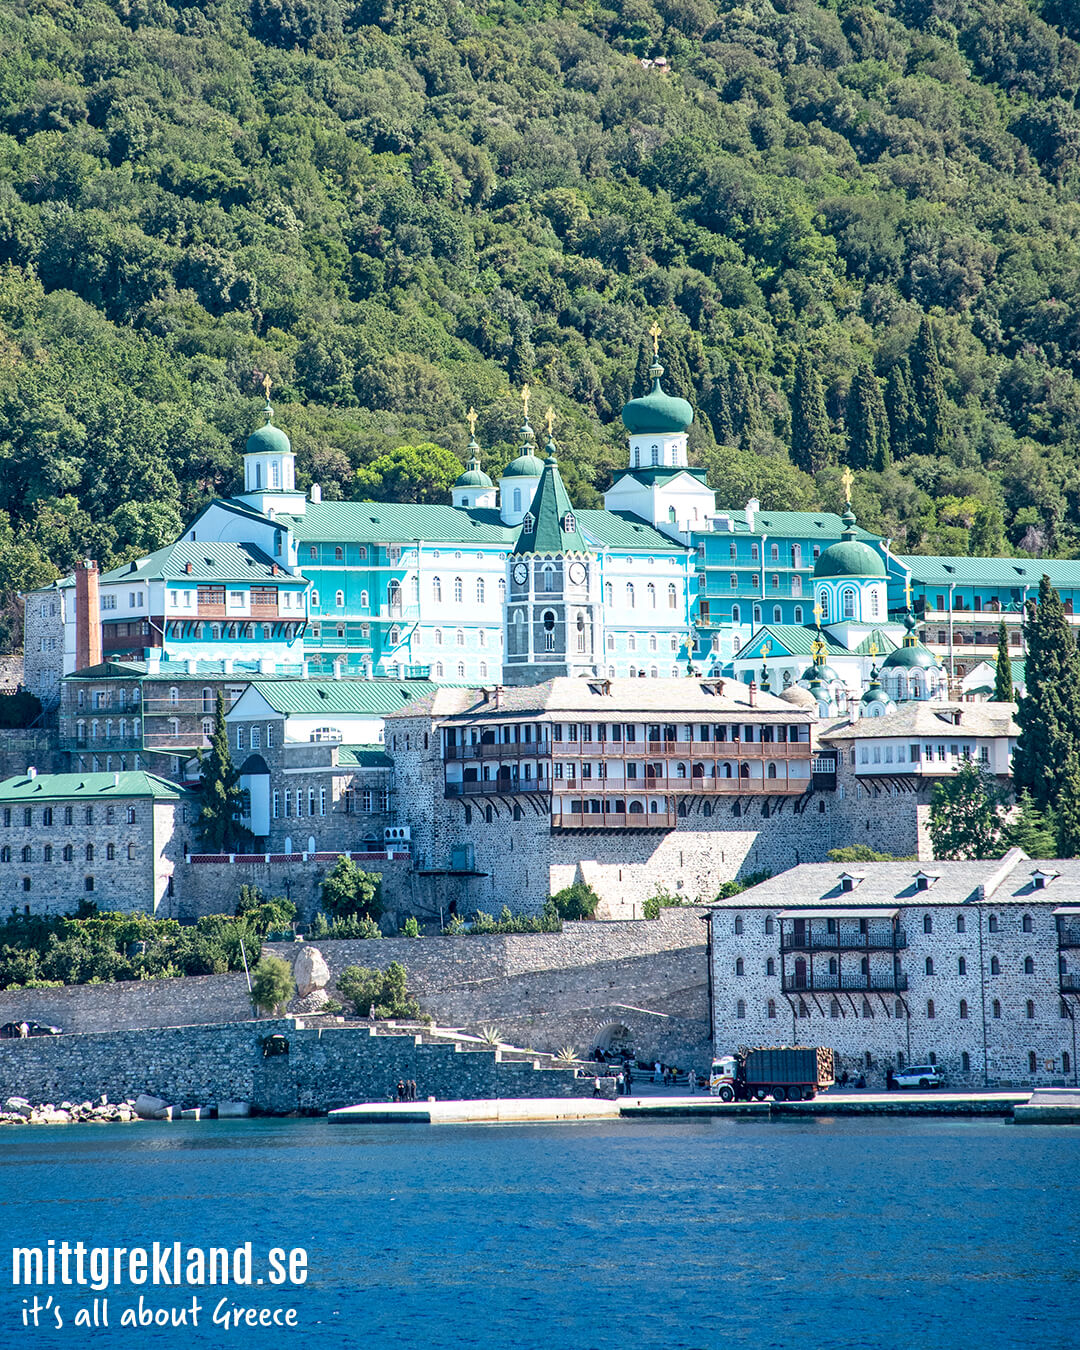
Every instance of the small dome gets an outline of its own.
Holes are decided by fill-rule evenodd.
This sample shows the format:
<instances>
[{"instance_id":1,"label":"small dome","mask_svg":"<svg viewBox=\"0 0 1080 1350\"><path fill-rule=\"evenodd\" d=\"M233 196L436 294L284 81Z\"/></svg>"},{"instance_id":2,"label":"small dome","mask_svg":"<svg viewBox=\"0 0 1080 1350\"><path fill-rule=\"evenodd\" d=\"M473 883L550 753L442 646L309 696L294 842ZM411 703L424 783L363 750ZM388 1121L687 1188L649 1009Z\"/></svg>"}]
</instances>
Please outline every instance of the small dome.
<instances>
[{"instance_id":1,"label":"small dome","mask_svg":"<svg viewBox=\"0 0 1080 1350\"><path fill-rule=\"evenodd\" d=\"M845 539L828 548L822 553L814 567L814 579L849 577L863 579L886 579L887 575L884 561L876 551L865 543L852 539Z\"/></svg>"},{"instance_id":2,"label":"small dome","mask_svg":"<svg viewBox=\"0 0 1080 1350\"><path fill-rule=\"evenodd\" d=\"M520 454L508 464L502 475L503 478L517 478L538 479L542 476L544 469L544 462L531 452L525 452Z\"/></svg>"},{"instance_id":3,"label":"small dome","mask_svg":"<svg viewBox=\"0 0 1080 1350\"><path fill-rule=\"evenodd\" d=\"M808 683L815 680L828 683L833 682L842 683L841 678L832 667L827 664L819 667L815 665L808 667L801 678Z\"/></svg>"},{"instance_id":4,"label":"small dome","mask_svg":"<svg viewBox=\"0 0 1080 1350\"><path fill-rule=\"evenodd\" d=\"M816 701L808 689L798 685L793 685L784 690L778 697L792 706L816 708Z\"/></svg>"},{"instance_id":5,"label":"small dome","mask_svg":"<svg viewBox=\"0 0 1080 1350\"><path fill-rule=\"evenodd\" d=\"M667 434L686 432L693 421L693 409L685 399L666 394L661 388L660 377L664 368L657 363L649 368L655 377L650 394L630 401L623 407L622 420L630 434Z\"/></svg>"},{"instance_id":6,"label":"small dome","mask_svg":"<svg viewBox=\"0 0 1080 1350\"><path fill-rule=\"evenodd\" d=\"M291 453L291 444L287 435L282 429L269 422L249 436L246 445L245 454L282 454Z\"/></svg>"},{"instance_id":7,"label":"small dome","mask_svg":"<svg viewBox=\"0 0 1080 1350\"><path fill-rule=\"evenodd\" d=\"M480 469L478 460L474 457L470 460L466 469L453 484L455 488L493 489L493 483L488 475Z\"/></svg>"},{"instance_id":8,"label":"small dome","mask_svg":"<svg viewBox=\"0 0 1080 1350\"><path fill-rule=\"evenodd\" d=\"M940 661L929 649L920 644L904 645L893 651L883 662L882 669L894 670L899 669L940 669Z\"/></svg>"},{"instance_id":9,"label":"small dome","mask_svg":"<svg viewBox=\"0 0 1080 1350\"><path fill-rule=\"evenodd\" d=\"M893 701L883 689L878 685L874 685L867 689L860 700L863 705L882 704L887 705L891 705Z\"/></svg>"}]
</instances>

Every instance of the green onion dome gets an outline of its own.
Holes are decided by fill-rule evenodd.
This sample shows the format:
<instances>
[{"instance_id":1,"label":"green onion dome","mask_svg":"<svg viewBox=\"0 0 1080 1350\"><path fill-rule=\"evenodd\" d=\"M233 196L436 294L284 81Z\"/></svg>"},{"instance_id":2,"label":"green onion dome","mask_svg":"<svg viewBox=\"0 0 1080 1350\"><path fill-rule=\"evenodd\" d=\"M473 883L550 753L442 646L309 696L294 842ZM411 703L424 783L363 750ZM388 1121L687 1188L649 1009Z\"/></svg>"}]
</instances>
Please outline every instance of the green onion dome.
<instances>
[{"instance_id":1,"label":"green onion dome","mask_svg":"<svg viewBox=\"0 0 1080 1350\"><path fill-rule=\"evenodd\" d=\"M831 546L822 553L814 567L814 579L833 578L886 579L887 575L884 559L869 545L854 538L855 517L849 506L842 518L844 529L841 541Z\"/></svg>"},{"instance_id":2,"label":"green onion dome","mask_svg":"<svg viewBox=\"0 0 1080 1350\"><path fill-rule=\"evenodd\" d=\"M663 367L656 361L649 369L654 378L650 393L627 403L622 410L622 419L629 434L669 434L686 432L692 423L694 414L691 405L684 399L667 394L663 391L660 383Z\"/></svg>"},{"instance_id":3,"label":"green onion dome","mask_svg":"<svg viewBox=\"0 0 1080 1350\"><path fill-rule=\"evenodd\" d=\"M289 438L283 430L269 422L254 432L247 438L245 454L280 454L291 453L291 444Z\"/></svg>"}]
</instances>

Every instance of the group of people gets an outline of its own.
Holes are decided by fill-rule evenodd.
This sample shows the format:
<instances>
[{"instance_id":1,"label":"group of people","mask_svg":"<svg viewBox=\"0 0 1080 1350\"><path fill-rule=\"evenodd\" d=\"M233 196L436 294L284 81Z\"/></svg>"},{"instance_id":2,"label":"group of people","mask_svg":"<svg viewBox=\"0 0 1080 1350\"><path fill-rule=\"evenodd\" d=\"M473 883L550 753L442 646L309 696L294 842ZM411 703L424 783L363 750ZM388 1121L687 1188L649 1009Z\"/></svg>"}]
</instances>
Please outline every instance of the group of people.
<instances>
[{"instance_id":1,"label":"group of people","mask_svg":"<svg viewBox=\"0 0 1080 1350\"><path fill-rule=\"evenodd\" d=\"M413 1101L417 1100L417 1085L415 1080L399 1080L396 1089L396 1098L397 1102Z\"/></svg>"}]
</instances>

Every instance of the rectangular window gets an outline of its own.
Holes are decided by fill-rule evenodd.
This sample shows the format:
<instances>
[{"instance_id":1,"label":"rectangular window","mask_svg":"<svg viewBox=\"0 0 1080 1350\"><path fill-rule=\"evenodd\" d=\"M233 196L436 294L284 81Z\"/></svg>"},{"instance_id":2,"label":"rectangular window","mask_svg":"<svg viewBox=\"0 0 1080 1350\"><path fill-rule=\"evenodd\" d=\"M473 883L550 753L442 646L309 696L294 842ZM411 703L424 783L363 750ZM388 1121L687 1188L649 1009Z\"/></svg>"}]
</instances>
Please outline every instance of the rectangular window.
<instances>
[{"instance_id":1,"label":"rectangular window","mask_svg":"<svg viewBox=\"0 0 1080 1350\"><path fill-rule=\"evenodd\" d=\"M290 799L291 795L289 790L287 788L284 793L284 814L285 818L288 818L290 813Z\"/></svg>"},{"instance_id":2,"label":"rectangular window","mask_svg":"<svg viewBox=\"0 0 1080 1350\"><path fill-rule=\"evenodd\" d=\"M198 604L203 605L225 605L225 586L205 585L199 585L197 592Z\"/></svg>"},{"instance_id":3,"label":"rectangular window","mask_svg":"<svg viewBox=\"0 0 1080 1350\"><path fill-rule=\"evenodd\" d=\"M308 793L308 816L315 816L315 792L314 788L309 788Z\"/></svg>"},{"instance_id":4,"label":"rectangular window","mask_svg":"<svg viewBox=\"0 0 1080 1350\"><path fill-rule=\"evenodd\" d=\"M251 601L253 606L269 606L276 607L278 602L278 588L274 586L257 585L251 587Z\"/></svg>"},{"instance_id":5,"label":"rectangular window","mask_svg":"<svg viewBox=\"0 0 1080 1350\"><path fill-rule=\"evenodd\" d=\"M261 748L261 728L254 725L251 729L251 742L250 740L251 749L254 750Z\"/></svg>"},{"instance_id":6,"label":"rectangular window","mask_svg":"<svg viewBox=\"0 0 1080 1350\"><path fill-rule=\"evenodd\" d=\"M280 808L280 792L276 789L272 795L272 817L275 819L279 818Z\"/></svg>"},{"instance_id":7,"label":"rectangular window","mask_svg":"<svg viewBox=\"0 0 1080 1350\"><path fill-rule=\"evenodd\" d=\"M237 750L244 750L246 747L246 732L244 727L238 725L236 733L236 746Z\"/></svg>"},{"instance_id":8,"label":"rectangular window","mask_svg":"<svg viewBox=\"0 0 1080 1350\"><path fill-rule=\"evenodd\" d=\"M268 724L266 727L266 748L271 749L274 745L274 733L272 724Z\"/></svg>"},{"instance_id":9,"label":"rectangular window","mask_svg":"<svg viewBox=\"0 0 1080 1350\"><path fill-rule=\"evenodd\" d=\"M321 787L319 790L319 816L326 816L326 796L327 796L325 787Z\"/></svg>"}]
</instances>

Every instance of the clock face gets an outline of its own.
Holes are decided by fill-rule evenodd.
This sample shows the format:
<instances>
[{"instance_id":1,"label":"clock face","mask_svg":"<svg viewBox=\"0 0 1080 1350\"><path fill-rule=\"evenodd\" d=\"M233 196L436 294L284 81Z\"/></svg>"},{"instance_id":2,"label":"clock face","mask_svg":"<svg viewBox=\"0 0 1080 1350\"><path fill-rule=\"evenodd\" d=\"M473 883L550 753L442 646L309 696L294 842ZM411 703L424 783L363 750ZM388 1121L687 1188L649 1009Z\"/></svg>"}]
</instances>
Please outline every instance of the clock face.
<instances>
[{"instance_id":1,"label":"clock face","mask_svg":"<svg viewBox=\"0 0 1080 1350\"><path fill-rule=\"evenodd\" d=\"M526 564L522 563L517 563L513 569L513 578L516 583L521 586L525 585L528 579L528 568Z\"/></svg>"},{"instance_id":2,"label":"clock face","mask_svg":"<svg viewBox=\"0 0 1080 1350\"><path fill-rule=\"evenodd\" d=\"M569 567L569 579L574 584L579 585L584 582L586 575L586 570L583 564L576 562Z\"/></svg>"}]
</instances>

